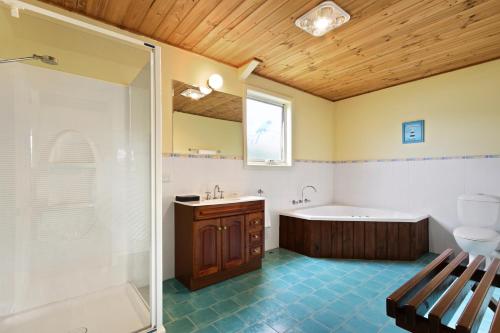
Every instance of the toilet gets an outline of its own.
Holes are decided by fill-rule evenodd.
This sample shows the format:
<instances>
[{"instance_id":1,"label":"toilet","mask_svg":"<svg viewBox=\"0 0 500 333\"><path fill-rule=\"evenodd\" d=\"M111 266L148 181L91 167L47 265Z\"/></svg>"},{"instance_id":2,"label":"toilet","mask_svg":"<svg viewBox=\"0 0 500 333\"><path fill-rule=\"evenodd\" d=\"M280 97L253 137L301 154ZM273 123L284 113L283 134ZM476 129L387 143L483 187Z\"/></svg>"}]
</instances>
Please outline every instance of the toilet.
<instances>
[{"instance_id":1,"label":"toilet","mask_svg":"<svg viewBox=\"0 0 500 333\"><path fill-rule=\"evenodd\" d=\"M496 250L500 242L500 233L496 230L499 228L500 210L500 198L494 196L482 194L474 194L470 195L463 195L459 196L457 204L459 218L461 226L454 229L453 234L456 241L462 250L469 253L469 263L478 255L483 255L486 259L486 268L491 263L492 257L500 255Z\"/></svg>"}]
</instances>

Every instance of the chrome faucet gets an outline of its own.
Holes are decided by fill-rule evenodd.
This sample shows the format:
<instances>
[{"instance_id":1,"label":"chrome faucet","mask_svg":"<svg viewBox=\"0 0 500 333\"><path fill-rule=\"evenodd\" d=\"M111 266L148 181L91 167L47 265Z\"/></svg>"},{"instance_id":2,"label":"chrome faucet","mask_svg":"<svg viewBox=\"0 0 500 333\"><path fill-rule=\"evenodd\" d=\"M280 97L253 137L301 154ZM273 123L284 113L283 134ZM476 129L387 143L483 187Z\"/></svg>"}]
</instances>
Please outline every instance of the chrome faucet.
<instances>
[{"instance_id":1,"label":"chrome faucet","mask_svg":"<svg viewBox=\"0 0 500 333\"><path fill-rule=\"evenodd\" d=\"M221 191L221 190L219 185L215 185L213 192L213 199L218 199L217 197L217 193L221 194L220 195L219 199L223 199L224 197L223 195L224 191Z\"/></svg>"},{"instance_id":2,"label":"chrome faucet","mask_svg":"<svg viewBox=\"0 0 500 333\"><path fill-rule=\"evenodd\" d=\"M305 198L304 193L307 188L310 188L314 190L314 192L317 192L317 190L314 186L310 185L309 185L302 187L302 195L301 202L306 203L312 202L311 201L311 200L307 198Z\"/></svg>"}]
</instances>

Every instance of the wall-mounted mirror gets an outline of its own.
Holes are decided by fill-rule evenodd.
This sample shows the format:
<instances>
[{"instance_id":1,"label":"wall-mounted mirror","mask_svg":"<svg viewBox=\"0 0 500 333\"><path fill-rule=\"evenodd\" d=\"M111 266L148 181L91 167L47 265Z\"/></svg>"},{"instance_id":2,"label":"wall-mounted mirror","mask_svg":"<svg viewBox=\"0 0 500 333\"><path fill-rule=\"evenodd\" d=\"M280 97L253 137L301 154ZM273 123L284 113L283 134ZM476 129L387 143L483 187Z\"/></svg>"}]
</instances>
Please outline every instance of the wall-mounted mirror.
<instances>
[{"instance_id":1,"label":"wall-mounted mirror","mask_svg":"<svg viewBox=\"0 0 500 333\"><path fill-rule=\"evenodd\" d=\"M173 151L177 154L215 154L225 156L235 156L239 157L243 156L242 97L214 91L204 96L197 87L178 81L173 81Z\"/></svg>"}]
</instances>

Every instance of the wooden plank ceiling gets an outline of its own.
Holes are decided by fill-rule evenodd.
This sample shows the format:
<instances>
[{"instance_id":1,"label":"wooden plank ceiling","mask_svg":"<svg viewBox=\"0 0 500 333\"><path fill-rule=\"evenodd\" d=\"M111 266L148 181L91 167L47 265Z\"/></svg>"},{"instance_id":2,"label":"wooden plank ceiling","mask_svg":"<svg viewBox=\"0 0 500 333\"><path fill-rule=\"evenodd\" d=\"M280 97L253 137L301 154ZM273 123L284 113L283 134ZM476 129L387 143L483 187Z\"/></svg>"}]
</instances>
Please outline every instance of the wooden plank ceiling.
<instances>
[{"instance_id":1,"label":"wooden plank ceiling","mask_svg":"<svg viewBox=\"0 0 500 333\"><path fill-rule=\"evenodd\" d=\"M323 1L315 0L47 0L43 0L111 24L208 57L233 66L239 67L254 57L264 61L256 70L256 74L334 101L498 58L500 57L500 0L336 0L351 16L350 22L320 38L313 37L295 27L294 20Z\"/></svg>"},{"instance_id":2,"label":"wooden plank ceiling","mask_svg":"<svg viewBox=\"0 0 500 333\"><path fill-rule=\"evenodd\" d=\"M212 118L238 122L242 122L242 99L241 97L215 91L199 100L195 100L182 96L180 93L189 88L196 89L199 88L177 81L173 81L173 88L174 92L173 101L173 107L174 111L192 114Z\"/></svg>"}]
</instances>

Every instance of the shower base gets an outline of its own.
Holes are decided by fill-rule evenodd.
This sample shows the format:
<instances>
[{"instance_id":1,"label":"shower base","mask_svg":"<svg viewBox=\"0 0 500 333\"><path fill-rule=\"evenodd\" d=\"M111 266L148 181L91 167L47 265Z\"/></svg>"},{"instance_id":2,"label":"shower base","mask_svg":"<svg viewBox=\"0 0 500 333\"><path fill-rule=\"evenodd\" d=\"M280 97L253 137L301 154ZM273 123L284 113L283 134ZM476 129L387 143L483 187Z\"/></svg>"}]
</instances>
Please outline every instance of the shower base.
<instances>
[{"instance_id":1,"label":"shower base","mask_svg":"<svg viewBox=\"0 0 500 333\"><path fill-rule=\"evenodd\" d=\"M87 295L51 304L5 317L0 319L0 332L19 333L27 333L31 332L44 333L113 333L136 332L150 326L150 310L135 287L128 283L119 286L113 287Z\"/></svg>"}]
</instances>

